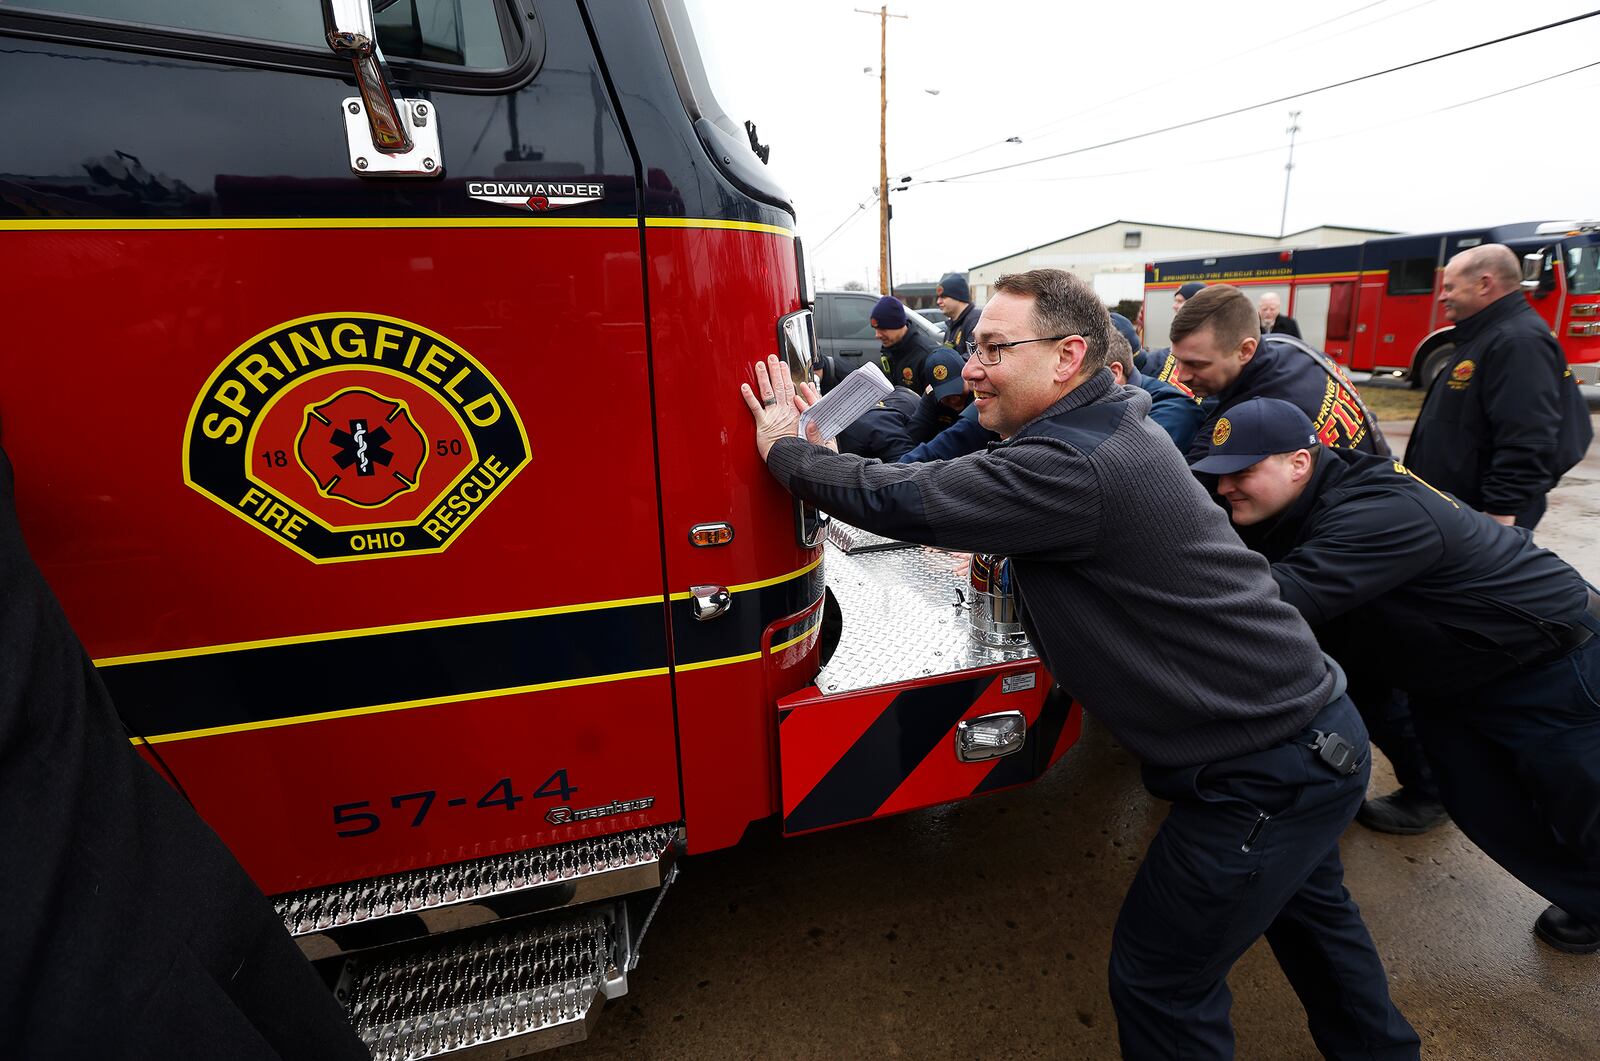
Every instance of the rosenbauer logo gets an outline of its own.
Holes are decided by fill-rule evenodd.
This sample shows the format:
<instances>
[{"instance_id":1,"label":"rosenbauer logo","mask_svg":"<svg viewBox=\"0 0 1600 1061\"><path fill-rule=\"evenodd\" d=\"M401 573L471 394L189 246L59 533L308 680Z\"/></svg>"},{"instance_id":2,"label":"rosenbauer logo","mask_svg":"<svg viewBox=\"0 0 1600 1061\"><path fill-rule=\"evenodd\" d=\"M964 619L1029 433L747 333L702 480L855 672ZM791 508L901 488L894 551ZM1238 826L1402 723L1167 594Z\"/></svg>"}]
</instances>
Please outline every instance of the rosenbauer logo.
<instances>
[{"instance_id":1,"label":"rosenbauer logo","mask_svg":"<svg viewBox=\"0 0 1600 1061\"><path fill-rule=\"evenodd\" d=\"M317 563L442 552L501 493L530 458L526 432L512 401L487 369L451 341L414 323L371 314L337 313L302 318L268 329L235 350L211 376L194 402L186 431L183 472L190 486L301 555Z\"/></svg>"}]
</instances>

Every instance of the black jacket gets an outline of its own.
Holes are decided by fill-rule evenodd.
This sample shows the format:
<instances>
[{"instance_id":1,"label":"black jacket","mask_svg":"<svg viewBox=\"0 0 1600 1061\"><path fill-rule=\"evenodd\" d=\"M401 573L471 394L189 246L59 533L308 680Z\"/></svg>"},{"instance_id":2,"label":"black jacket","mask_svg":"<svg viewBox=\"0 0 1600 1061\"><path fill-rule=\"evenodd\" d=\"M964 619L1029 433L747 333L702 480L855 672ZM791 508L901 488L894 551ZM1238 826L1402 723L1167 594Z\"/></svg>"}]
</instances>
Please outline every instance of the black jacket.
<instances>
[{"instance_id":1,"label":"black jacket","mask_svg":"<svg viewBox=\"0 0 1600 1061\"><path fill-rule=\"evenodd\" d=\"M1406 453L1406 464L1430 482L1483 512L1517 516L1535 505L1584 452L1593 436L1585 400L1570 377L1563 353L1546 325L1520 292L1512 292L1454 326L1455 355L1435 379L1421 408Z\"/></svg>"},{"instance_id":2,"label":"black jacket","mask_svg":"<svg viewBox=\"0 0 1600 1061\"><path fill-rule=\"evenodd\" d=\"M1298 338L1302 338L1297 322L1291 318L1280 314L1275 320L1270 332L1272 334L1285 334Z\"/></svg>"},{"instance_id":3,"label":"black jacket","mask_svg":"<svg viewBox=\"0 0 1600 1061\"><path fill-rule=\"evenodd\" d=\"M839 434L837 441L839 451L890 462L896 461L917 444L909 430L910 422L927 396L920 398L905 387L896 387L891 394L871 408Z\"/></svg>"},{"instance_id":4,"label":"black jacket","mask_svg":"<svg viewBox=\"0 0 1600 1061\"><path fill-rule=\"evenodd\" d=\"M289 937L278 915L209 826L132 746L101 679L24 544L14 507L10 463L0 450L0 872L0 1055L17 1058L158 1057L272 1061L308 1058L358 1061L369 1057L342 1008ZM239 791L238 799L276 798L263 793Z\"/></svg>"},{"instance_id":5,"label":"black jacket","mask_svg":"<svg viewBox=\"0 0 1600 1061\"><path fill-rule=\"evenodd\" d=\"M1289 401L1305 411L1323 445L1369 453L1378 452L1383 437L1369 430L1353 388L1348 382L1335 379L1305 352L1267 335L1235 381L1216 395L1216 404L1210 408L1187 454L1190 464L1206 456L1216 423L1232 407L1253 398L1270 397Z\"/></svg>"},{"instance_id":6,"label":"black jacket","mask_svg":"<svg viewBox=\"0 0 1600 1061\"><path fill-rule=\"evenodd\" d=\"M908 323L905 334L899 342L881 349L880 362L888 379L893 385L908 387L920 396L930 384L925 364L928 354L941 348L941 344L916 326Z\"/></svg>"},{"instance_id":7,"label":"black jacket","mask_svg":"<svg viewBox=\"0 0 1600 1061\"><path fill-rule=\"evenodd\" d=\"M946 321L944 345L953 349L963 356L966 356L965 342L973 340L973 333L981 320L981 312L976 305L968 303L967 307L958 317Z\"/></svg>"},{"instance_id":8,"label":"black jacket","mask_svg":"<svg viewBox=\"0 0 1600 1061\"><path fill-rule=\"evenodd\" d=\"M1579 620L1587 604L1587 586L1579 573L1551 552L1535 546L1526 532L1501 525L1436 489L1389 458L1323 448L1310 483L1293 505L1274 521L1240 529L1242 538L1269 559L1283 599L1301 611L1331 654L1396 686L1418 694L1448 693L1495 679L1557 649L1560 635Z\"/></svg>"}]
</instances>

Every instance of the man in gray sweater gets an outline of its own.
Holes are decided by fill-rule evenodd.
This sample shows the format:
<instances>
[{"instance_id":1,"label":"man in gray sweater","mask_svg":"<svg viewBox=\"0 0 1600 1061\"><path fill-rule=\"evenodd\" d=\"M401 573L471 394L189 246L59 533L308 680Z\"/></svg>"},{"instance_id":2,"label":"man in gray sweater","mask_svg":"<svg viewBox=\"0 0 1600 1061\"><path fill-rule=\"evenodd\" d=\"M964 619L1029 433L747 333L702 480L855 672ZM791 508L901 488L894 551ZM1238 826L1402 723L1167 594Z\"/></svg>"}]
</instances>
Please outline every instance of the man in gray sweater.
<instances>
[{"instance_id":1,"label":"man in gray sweater","mask_svg":"<svg viewBox=\"0 0 1600 1061\"><path fill-rule=\"evenodd\" d=\"M1355 904L1343 887L1337 840L1362 800L1370 768L1366 734L1335 666L1323 656L1300 614L1281 601L1265 561L1247 551L1164 435L1148 421L1149 395L1114 383L1105 367L1110 321L1092 289L1060 270L1001 276L976 333L977 350L962 373L975 395L981 423L1005 441L957 460L893 466L839 453L797 437L798 414L808 404L775 359L756 367L757 387L742 389L768 469L788 490L859 527L906 541L1010 556L1025 625L1055 679L1143 762L1145 787L1173 804L1130 888L1112 938L1110 984L1123 1052L1128 1057L1228 1057L1233 1052L1227 972L1263 933L1304 1005L1316 1045L1327 1057L1416 1058L1419 1038L1389 999L1386 976Z\"/></svg>"}]
</instances>

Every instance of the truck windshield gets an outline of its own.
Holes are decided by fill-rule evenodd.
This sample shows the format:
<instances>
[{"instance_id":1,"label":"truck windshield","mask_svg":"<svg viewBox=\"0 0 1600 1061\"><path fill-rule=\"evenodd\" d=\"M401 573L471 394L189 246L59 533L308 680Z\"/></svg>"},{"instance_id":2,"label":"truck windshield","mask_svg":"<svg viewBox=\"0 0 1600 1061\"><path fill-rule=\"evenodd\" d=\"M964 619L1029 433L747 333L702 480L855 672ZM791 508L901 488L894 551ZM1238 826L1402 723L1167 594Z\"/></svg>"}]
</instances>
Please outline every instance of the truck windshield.
<instances>
[{"instance_id":1,"label":"truck windshield","mask_svg":"<svg viewBox=\"0 0 1600 1061\"><path fill-rule=\"evenodd\" d=\"M1584 244L1582 245L1568 245L1566 249L1568 290L1572 294L1600 294L1600 244Z\"/></svg>"}]
</instances>

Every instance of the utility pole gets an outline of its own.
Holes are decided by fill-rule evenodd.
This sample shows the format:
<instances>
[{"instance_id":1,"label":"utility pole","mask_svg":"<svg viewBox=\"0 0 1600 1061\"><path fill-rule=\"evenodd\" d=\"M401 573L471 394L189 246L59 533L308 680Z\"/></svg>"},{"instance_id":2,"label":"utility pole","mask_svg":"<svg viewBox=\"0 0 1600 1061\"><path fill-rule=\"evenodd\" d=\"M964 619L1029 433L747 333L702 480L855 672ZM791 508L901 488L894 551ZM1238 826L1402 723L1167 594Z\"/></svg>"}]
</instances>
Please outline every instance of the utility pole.
<instances>
[{"instance_id":1,"label":"utility pole","mask_svg":"<svg viewBox=\"0 0 1600 1061\"><path fill-rule=\"evenodd\" d=\"M1300 129L1298 121L1302 112L1298 111L1290 112L1291 123L1286 131L1289 136L1289 147L1288 160L1285 166L1286 176L1282 212L1280 220L1279 240L1284 237L1286 229L1287 206L1289 197L1290 182L1294 165L1293 161L1294 141L1295 135Z\"/></svg>"},{"instance_id":2,"label":"utility pole","mask_svg":"<svg viewBox=\"0 0 1600 1061\"><path fill-rule=\"evenodd\" d=\"M887 18L892 17L905 19L909 16L889 13L885 4L877 11L854 9L859 13L880 17L880 172L879 195L880 231L880 285L884 294L893 294L893 289L890 256L890 211L886 144L887 140Z\"/></svg>"}]
</instances>

